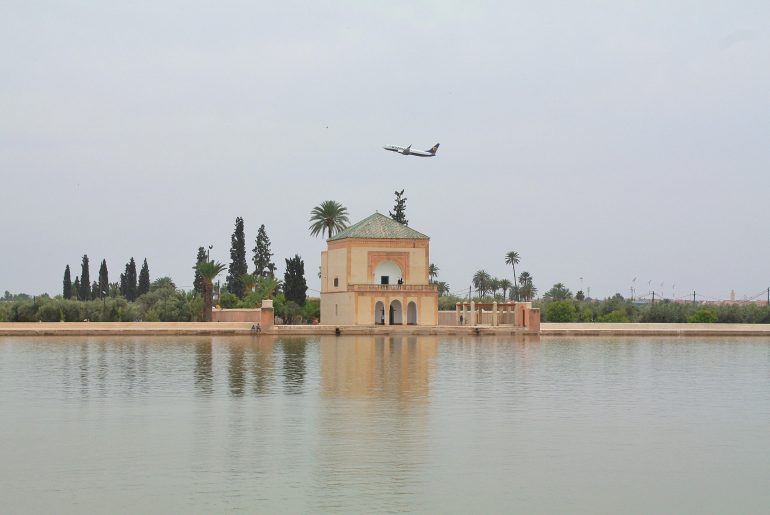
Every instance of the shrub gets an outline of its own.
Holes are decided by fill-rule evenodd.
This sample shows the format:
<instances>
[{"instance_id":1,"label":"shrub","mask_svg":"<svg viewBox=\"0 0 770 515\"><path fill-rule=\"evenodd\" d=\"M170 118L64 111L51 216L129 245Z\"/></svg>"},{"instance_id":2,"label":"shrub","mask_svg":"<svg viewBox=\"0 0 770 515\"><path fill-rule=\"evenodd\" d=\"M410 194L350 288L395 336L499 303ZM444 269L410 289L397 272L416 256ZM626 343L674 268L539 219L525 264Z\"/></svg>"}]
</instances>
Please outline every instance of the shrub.
<instances>
[{"instance_id":1,"label":"shrub","mask_svg":"<svg viewBox=\"0 0 770 515\"><path fill-rule=\"evenodd\" d=\"M577 311L572 301L568 300L561 300L548 303L545 308L545 317L548 322L574 322L577 318Z\"/></svg>"},{"instance_id":2,"label":"shrub","mask_svg":"<svg viewBox=\"0 0 770 515\"><path fill-rule=\"evenodd\" d=\"M712 308L700 308L688 317L688 323L716 323L718 320L718 318L716 310Z\"/></svg>"},{"instance_id":3,"label":"shrub","mask_svg":"<svg viewBox=\"0 0 770 515\"><path fill-rule=\"evenodd\" d=\"M625 310L621 309L617 309L607 314L600 316L598 319L599 322L608 323L620 323L629 322L629 319Z\"/></svg>"},{"instance_id":4,"label":"shrub","mask_svg":"<svg viewBox=\"0 0 770 515\"><path fill-rule=\"evenodd\" d=\"M219 304L221 308L226 309L232 309L238 307L240 301L238 297L234 294L228 292L224 292L220 294Z\"/></svg>"}]
</instances>

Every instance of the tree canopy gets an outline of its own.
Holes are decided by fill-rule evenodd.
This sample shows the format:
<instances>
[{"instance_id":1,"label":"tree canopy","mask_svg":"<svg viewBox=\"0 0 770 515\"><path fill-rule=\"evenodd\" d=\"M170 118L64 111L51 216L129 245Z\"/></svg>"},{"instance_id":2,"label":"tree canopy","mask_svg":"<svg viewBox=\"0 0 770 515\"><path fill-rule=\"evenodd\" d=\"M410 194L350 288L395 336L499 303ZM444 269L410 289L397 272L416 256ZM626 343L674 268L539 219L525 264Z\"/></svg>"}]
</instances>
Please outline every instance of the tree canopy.
<instances>
[{"instance_id":1,"label":"tree canopy","mask_svg":"<svg viewBox=\"0 0 770 515\"><path fill-rule=\"evenodd\" d=\"M349 222L347 208L338 202L331 200L326 200L311 210L311 215L309 220L311 224L309 228L311 236L317 236L320 234L322 238L326 232L330 238L336 233L346 228Z\"/></svg>"},{"instance_id":2,"label":"tree canopy","mask_svg":"<svg viewBox=\"0 0 770 515\"><path fill-rule=\"evenodd\" d=\"M408 225L408 221L405 214L406 204L407 198L403 196L405 190L403 189L400 192L395 190L395 204L392 212L389 212L389 216L394 220L404 225Z\"/></svg>"}]
</instances>

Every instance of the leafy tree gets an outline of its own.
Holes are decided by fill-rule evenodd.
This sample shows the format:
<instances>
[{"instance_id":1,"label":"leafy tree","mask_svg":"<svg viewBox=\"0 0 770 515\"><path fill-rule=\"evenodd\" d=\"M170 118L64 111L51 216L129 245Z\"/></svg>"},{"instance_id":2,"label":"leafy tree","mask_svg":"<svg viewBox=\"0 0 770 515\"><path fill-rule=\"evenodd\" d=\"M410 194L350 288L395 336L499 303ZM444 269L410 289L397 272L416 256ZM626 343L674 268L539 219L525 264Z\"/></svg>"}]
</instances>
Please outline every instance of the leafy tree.
<instances>
[{"instance_id":1,"label":"leafy tree","mask_svg":"<svg viewBox=\"0 0 770 515\"><path fill-rule=\"evenodd\" d=\"M108 271L106 262L105 258L101 263L99 271L99 275L98 290L100 299L104 294L109 293L109 286Z\"/></svg>"},{"instance_id":2,"label":"leafy tree","mask_svg":"<svg viewBox=\"0 0 770 515\"><path fill-rule=\"evenodd\" d=\"M93 282L91 286L91 299L97 299L101 298L101 296L98 282L94 281Z\"/></svg>"},{"instance_id":3,"label":"leafy tree","mask_svg":"<svg viewBox=\"0 0 770 515\"><path fill-rule=\"evenodd\" d=\"M150 291L150 279L148 263L145 257L139 275L137 287L137 297L138 297L147 293Z\"/></svg>"},{"instance_id":4,"label":"leafy tree","mask_svg":"<svg viewBox=\"0 0 770 515\"><path fill-rule=\"evenodd\" d=\"M87 255L84 255L82 260L80 280L79 289L79 298L82 300L90 300L91 296L91 286L89 270L89 260Z\"/></svg>"},{"instance_id":5,"label":"leafy tree","mask_svg":"<svg viewBox=\"0 0 770 515\"><path fill-rule=\"evenodd\" d=\"M77 300L81 300L80 297L80 292L81 290L80 285L80 281L79 276L76 276L75 280L73 284L73 289L76 299Z\"/></svg>"},{"instance_id":6,"label":"leafy tree","mask_svg":"<svg viewBox=\"0 0 770 515\"><path fill-rule=\"evenodd\" d=\"M210 322L211 318L213 287L213 280L222 272L226 269L226 265L213 261L204 261L196 264L195 268L200 274L203 284L203 296L204 300L203 307L203 314L202 318L204 322Z\"/></svg>"},{"instance_id":7,"label":"leafy tree","mask_svg":"<svg viewBox=\"0 0 770 515\"><path fill-rule=\"evenodd\" d=\"M293 301L300 306L304 305L306 299L307 285L304 273L304 262L298 254L292 258L286 259L286 270L284 276L284 285L283 289L287 302Z\"/></svg>"},{"instance_id":8,"label":"leafy tree","mask_svg":"<svg viewBox=\"0 0 770 515\"><path fill-rule=\"evenodd\" d=\"M517 251L509 251L505 256L505 263L511 265L513 269L514 282L512 296L513 300L519 300L518 287L517 278L515 269L515 265L520 263L520 257Z\"/></svg>"},{"instance_id":9,"label":"leafy tree","mask_svg":"<svg viewBox=\"0 0 770 515\"><path fill-rule=\"evenodd\" d=\"M255 246L253 250L254 254L253 261L255 265L255 270L254 274L259 276L274 275L276 267L275 264L271 260L273 254L271 251L271 243L269 237L267 236L264 223L259 228L255 242Z\"/></svg>"},{"instance_id":10,"label":"leafy tree","mask_svg":"<svg viewBox=\"0 0 770 515\"><path fill-rule=\"evenodd\" d=\"M545 301L556 301L572 299L573 295L571 291L562 283L556 283L551 289L546 292L543 296Z\"/></svg>"},{"instance_id":11,"label":"leafy tree","mask_svg":"<svg viewBox=\"0 0 770 515\"><path fill-rule=\"evenodd\" d=\"M574 303L568 300L558 300L547 304L545 310L545 317L548 322L574 322L577 318L577 311L574 305Z\"/></svg>"},{"instance_id":12,"label":"leafy tree","mask_svg":"<svg viewBox=\"0 0 770 515\"><path fill-rule=\"evenodd\" d=\"M579 301L584 301L585 299L585 295L583 291L581 290L579 290L575 295L575 299Z\"/></svg>"},{"instance_id":13,"label":"leafy tree","mask_svg":"<svg viewBox=\"0 0 770 515\"><path fill-rule=\"evenodd\" d=\"M203 292L203 286L202 279L196 267L195 274L193 284L193 291L202 294ZM200 246L198 250L196 258L196 265L207 260L207 255L204 247Z\"/></svg>"},{"instance_id":14,"label":"leafy tree","mask_svg":"<svg viewBox=\"0 0 770 515\"><path fill-rule=\"evenodd\" d=\"M121 276L121 281L120 292L128 301L133 302L137 296L137 281L136 264L134 259L132 256L125 267L125 272Z\"/></svg>"},{"instance_id":15,"label":"leafy tree","mask_svg":"<svg viewBox=\"0 0 770 515\"><path fill-rule=\"evenodd\" d=\"M434 282L438 275L438 271L441 270L435 264L431 263L428 268L429 280L430 284Z\"/></svg>"},{"instance_id":16,"label":"leafy tree","mask_svg":"<svg viewBox=\"0 0 770 515\"><path fill-rule=\"evenodd\" d=\"M72 299L72 285L70 269L69 265L66 265L64 274L63 283L63 298L68 299Z\"/></svg>"},{"instance_id":17,"label":"leafy tree","mask_svg":"<svg viewBox=\"0 0 770 515\"><path fill-rule=\"evenodd\" d=\"M244 294L244 286L241 277L248 272L247 267L245 246L244 225L243 218L237 217L235 223L235 228L231 238L231 245L230 254L231 262L229 268L226 282L228 292L235 294L238 298L242 298Z\"/></svg>"},{"instance_id":18,"label":"leafy tree","mask_svg":"<svg viewBox=\"0 0 770 515\"><path fill-rule=\"evenodd\" d=\"M346 228L349 222L347 209L339 203L331 200L327 200L311 210L311 215L309 220L311 224L309 228L311 236L323 235L327 232L329 239L336 233Z\"/></svg>"},{"instance_id":19,"label":"leafy tree","mask_svg":"<svg viewBox=\"0 0 770 515\"><path fill-rule=\"evenodd\" d=\"M389 216L394 220L404 225L408 225L408 221L405 215L405 206L407 198L403 197L404 189L400 191L395 191L396 198L393 212L389 212Z\"/></svg>"}]
</instances>

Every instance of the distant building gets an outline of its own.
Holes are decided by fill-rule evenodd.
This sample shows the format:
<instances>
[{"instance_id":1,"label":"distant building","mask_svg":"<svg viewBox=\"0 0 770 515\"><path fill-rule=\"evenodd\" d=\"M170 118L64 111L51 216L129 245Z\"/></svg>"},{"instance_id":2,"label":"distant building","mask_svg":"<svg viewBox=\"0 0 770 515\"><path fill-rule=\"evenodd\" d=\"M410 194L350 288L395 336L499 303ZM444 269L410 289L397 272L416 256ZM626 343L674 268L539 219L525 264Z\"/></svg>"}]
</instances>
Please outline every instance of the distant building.
<instances>
[{"instance_id":1,"label":"distant building","mask_svg":"<svg viewBox=\"0 0 770 515\"><path fill-rule=\"evenodd\" d=\"M321 254L321 323L329 325L408 325L435 326L438 321L438 295L435 286L429 283L429 237L382 214L376 213L340 232L327 241L328 249Z\"/></svg>"}]
</instances>

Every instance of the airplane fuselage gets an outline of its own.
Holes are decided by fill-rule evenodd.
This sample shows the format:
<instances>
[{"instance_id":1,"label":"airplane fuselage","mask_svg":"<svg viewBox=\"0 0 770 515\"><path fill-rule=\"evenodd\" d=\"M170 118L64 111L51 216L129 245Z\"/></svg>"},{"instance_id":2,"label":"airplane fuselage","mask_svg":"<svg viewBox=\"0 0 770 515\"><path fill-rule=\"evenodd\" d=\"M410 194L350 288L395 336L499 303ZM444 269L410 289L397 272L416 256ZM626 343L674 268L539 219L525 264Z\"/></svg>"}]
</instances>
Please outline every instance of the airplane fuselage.
<instances>
[{"instance_id":1,"label":"airplane fuselage","mask_svg":"<svg viewBox=\"0 0 770 515\"><path fill-rule=\"evenodd\" d=\"M412 149L410 144L408 147L404 147L392 145L383 146L384 149L390 151L399 153L403 155L411 155L419 157L434 157L439 146L438 142L434 147L430 149L425 151Z\"/></svg>"}]
</instances>

